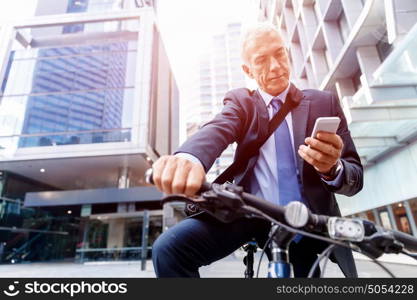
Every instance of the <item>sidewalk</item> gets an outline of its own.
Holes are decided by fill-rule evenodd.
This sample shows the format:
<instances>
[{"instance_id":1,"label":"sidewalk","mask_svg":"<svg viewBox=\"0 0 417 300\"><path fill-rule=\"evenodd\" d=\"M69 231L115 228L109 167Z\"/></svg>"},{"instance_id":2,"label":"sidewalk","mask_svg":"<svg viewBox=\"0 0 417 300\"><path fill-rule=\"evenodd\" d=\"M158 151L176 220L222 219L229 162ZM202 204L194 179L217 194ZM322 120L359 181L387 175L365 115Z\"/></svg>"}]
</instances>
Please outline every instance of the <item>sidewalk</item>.
<instances>
[{"instance_id":1,"label":"sidewalk","mask_svg":"<svg viewBox=\"0 0 417 300\"><path fill-rule=\"evenodd\" d=\"M123 277L136 278L151 278L155 276L152 263L149 259L147 262L145 271L141 271L141 261L123 262L111 262L89 263L82 264L78 263L34 263L26 264L4 265L0 265L0 277L17 278L34 278L38 277L53 278L92 278L96 277L107 278L119 278Z\"/></svg>"},{"instance_id":2,"label":"sidewalk","mask_svg":"<svg viewBox=\"0 0 417 300\"><path fill-rule=\"evenodd\" d=\"M383 254L379 259L378 257L378 261L386 263L403 264L408 265L412 265L417 266L417 260L403 254L397 254L399 255L393 254ZM371 261L371 259L366 256L356 252L354 252L353 255L356 261L357 260L362 260Z\"/></svg>"},{"instance_id":3,"label":"sidewalk","mask_svg":"<svg viewBox=\"0 0 417 300\"><path fill-rule=\"evenodd\" d=\"M145 272L140 270L142 264L138 261L126 262L100 262L80 264L76 263L39 263L8 265L0 265L0 277L5 278L39 278L43 277L50 278L92 278L96 277L107 278L120 278L124 277L137 278L155 278L152 262L148 259ZM204 266L200 270L201 277L233 278L242 278L244 273L244 266L241 257L231 255L223 259L208 266ZM409 262L406 258L400 257L393 258L391 254L385 258L392 261L384 263L397 277L417 277L417 265L415 261ZM374 277L390 277L380 267L367 259L358 256L357 265L359 276L367 278ZM337 265L329 262L325 273L325 277L344 277ZM264 257L260 271L260 277L266 277L267 271L267 262ZM257 255L255 266L255 273L259 258Z\"/></svg>"}]
</instances>

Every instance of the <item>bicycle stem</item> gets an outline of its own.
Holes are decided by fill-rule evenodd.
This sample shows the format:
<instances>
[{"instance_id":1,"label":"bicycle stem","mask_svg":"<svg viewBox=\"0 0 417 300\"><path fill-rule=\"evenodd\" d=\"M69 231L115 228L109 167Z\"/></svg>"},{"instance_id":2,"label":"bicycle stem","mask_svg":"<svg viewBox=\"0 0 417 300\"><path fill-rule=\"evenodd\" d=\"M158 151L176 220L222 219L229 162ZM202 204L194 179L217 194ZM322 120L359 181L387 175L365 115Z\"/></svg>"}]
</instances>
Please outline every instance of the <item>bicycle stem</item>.
<instances>
[{"instance_id":1,"label":"bicycle stem","mask_svg":"<svg viewBox=\"0 0 417 300\"><path fill-rule=\"evenodd\" d=\"M289 260L289 246L295 236L295 233L289 231L279 225L273 224L270 231L270 236L272 236L270 247L272 258L268 265L268 278L287 278L291 277L292 266Z\"/></svg>"}]
</instances>

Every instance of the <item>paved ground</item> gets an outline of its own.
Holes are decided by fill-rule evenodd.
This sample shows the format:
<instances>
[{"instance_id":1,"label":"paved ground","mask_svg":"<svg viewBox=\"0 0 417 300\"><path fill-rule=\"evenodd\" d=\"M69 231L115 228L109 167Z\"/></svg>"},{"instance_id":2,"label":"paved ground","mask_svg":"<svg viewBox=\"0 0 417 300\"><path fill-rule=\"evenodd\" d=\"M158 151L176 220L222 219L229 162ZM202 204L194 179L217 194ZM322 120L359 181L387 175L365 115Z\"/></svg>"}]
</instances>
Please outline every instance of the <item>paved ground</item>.
<instances>
[{"instance_id":1,"label":"paved ground","mask_svg":"<svg viewBox=\"0 0 417 300\"><path fill-rule=\"evenodd\" d=\"M146 271L140 271L140 262L115 262L93 263L82 264L72 263L40 263L9 265L0 265L0 277L7 278L17 278L46 277L50 278L67 277L79 277L83 278L96 277L114 278L119 277L155 277L151 261L147 261L147 267ZM240 255L232 255L211 265L201 268L201 277L243 277L244 267ZM417 265L408 263L405 257L396 258L398 262L383 263L398 277L417 277ZM390 277L379 266L367 260L359 259L357 261L358 270L361 277ZM343 277L343 276L337 265L329 262L325 277ZM267 264L265 259L261 266L260 277L265 277Z\"/></svg>"}]
</instances>

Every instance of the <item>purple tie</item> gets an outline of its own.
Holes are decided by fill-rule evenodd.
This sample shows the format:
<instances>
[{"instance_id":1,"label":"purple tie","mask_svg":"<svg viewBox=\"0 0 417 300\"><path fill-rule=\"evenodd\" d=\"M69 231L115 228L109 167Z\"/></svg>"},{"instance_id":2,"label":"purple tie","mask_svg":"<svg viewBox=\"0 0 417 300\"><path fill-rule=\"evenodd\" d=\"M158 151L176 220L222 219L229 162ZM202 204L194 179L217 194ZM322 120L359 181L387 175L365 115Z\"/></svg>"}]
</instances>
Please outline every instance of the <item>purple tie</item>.
<instances>
[{"instance_id":1,"label":"purple tie","mask_svg":"<svg viewBox=\"0 0 417 300\"><path fill-rule=\"evenodd\" d=\"M288 125L285 119L283 121L275 131L274 135L275 141L277 164L278 178L279 200L279 204L284 206L285 205L292 201L296 201L305 202L300 191L300 186L297 174L297 167L295 161L295 154L292 146L291 137ZM274 112L274 114L278 112L283 103L278 97L274 97L271 102ZM297 235L294 240L297 242L301 239L302 235Z\"/></svg>"}]
</instances>

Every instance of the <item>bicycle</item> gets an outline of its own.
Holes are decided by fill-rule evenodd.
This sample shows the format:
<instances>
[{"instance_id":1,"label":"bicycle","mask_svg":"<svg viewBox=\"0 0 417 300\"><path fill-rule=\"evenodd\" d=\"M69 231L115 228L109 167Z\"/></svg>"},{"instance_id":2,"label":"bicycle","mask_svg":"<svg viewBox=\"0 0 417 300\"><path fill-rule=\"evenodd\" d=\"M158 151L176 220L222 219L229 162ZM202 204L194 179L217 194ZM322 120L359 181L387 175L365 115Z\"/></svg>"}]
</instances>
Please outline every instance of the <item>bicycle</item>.
<instances>
[{"instance_id":1,"label":"bicycle","mask_svg":"<svg viewBox=\"0 0 417 300\"><path fill-rule=\"evenodd\" d=\"M317 258L310 270L308 277L312 276L322 260L324 265L319 277L324 274L330 256L336 245L346 247L369 257L392 277L396 277L386 267L375 259L386 253L404 254L417 260L417 242L417 238L405 233L380 227L367 220L356 218L348 218L314 214L302 202L294 201L284 206L277 205L243 191L242 187L227 182L223 184L209 183L205 182L197 194L197 198L189 198L183 195L170 195L163 198L162 203L178 201L184 202L210 214L221 222L228 223L242 217L252 218L259 217L270 221L272 225L268 239L263 247L257 270L257 278L259 274L260 262L269 244L272 258L268 266L268 278L291 278L292 268L289 258L289 245L297 234L321 240L330 244ZM249 243L247 249L245 277L252 278L254 274L253 269L254 260L253 255L256 250L256 245ZM152 175L152 169L148 169L145 176L148 183L153 184Z\"/></svg>"}]
</instances>

